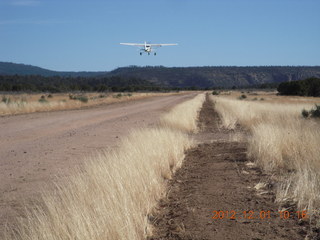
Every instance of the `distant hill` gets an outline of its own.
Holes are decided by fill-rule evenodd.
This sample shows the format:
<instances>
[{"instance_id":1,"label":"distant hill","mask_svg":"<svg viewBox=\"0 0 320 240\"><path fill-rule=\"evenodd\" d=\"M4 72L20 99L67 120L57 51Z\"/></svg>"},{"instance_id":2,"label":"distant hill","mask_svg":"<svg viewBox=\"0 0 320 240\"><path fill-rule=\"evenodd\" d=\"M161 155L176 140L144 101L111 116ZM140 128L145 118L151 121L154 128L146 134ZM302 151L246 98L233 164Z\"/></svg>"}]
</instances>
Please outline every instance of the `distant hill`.
<instances>
[{"instance_id":1,"label":"distant hill","mask_svg":"<svg viewBox=\"0 0 320 240\"><path fill-rule=\"evenodd\" d=\"M66 77L87 77L102 78L115 76L125 78L132 78L141 79L159 86L174 87L179 87L183 88L188 87L210 88L215 87L239 87L254 86L264 84L271 84L304 79L312 77L320 78L320 66L277 66L235 67L209 67L166 67L158 66L154 67L150 66L144 67L140 67L134 66L118 68L109 72L63 72L53 71L29 65L10 63L4 62L0 62L0 75L39 75L49 77L55 76Z\"/></svg>"},{"instance_id":2,"label":"distant hill","mask_svg":"<svg viewBox=\"0 0 320 240\"><path fill-rule=\"evenodd\" d=\"M111 75L126 77L128 76L145 79L157 84L161 85L179 87L197 86L198 87L217 87L248 86L259 85L267 83L279 83L281 82L298 80L313 77L320 77L320 67L307 67L303 66L299 67L259 66L257 67L175 67L171 68L161 67L129 67L119 68L109 73Z\"/></svg>"},{"instance_id":3,"label":"distant hill","mask_svg":"<svg viewBox=\"0 0 320 240\"><path fill-rule=\"evenodd\" d=\"M70 77L89 77L103 75L107 74L109 72L64 72L54 71L34 66L30 65L12 63L8 62L0 62L0 75L39 75L47 77L53 76Z\"/></svg>"},{"instance_id":4,"label":"distant hill","mask_svg":"<svg viewBox=\"0 0 320 240\"><path fill-rule=\"evenodd\" d=\"M153 84L148 81L141 79L130 78L113 76L111 77L62 77L58 76L48 77L37 75L0 75L0 92L59 92L82 91L96 91L103 92L108 91L117 92L130 91L128 92L137 91L161 91L166 89L160 87Z\"/></svg>"}]
</instances>

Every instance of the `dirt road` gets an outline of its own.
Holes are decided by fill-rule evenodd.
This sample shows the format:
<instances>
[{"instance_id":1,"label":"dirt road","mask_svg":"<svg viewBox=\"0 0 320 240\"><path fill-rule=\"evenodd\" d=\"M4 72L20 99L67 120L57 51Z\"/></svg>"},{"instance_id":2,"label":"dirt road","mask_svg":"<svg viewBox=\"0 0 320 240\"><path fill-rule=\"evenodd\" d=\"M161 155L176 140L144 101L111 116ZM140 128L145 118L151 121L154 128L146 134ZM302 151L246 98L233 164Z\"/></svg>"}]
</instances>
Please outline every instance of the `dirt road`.
<instances>
[{"instance_id":1,"label":"dirt road","mask_svg":"<svg viewBox=\"0 0 320 240\"><path fill-rule=\"evenodd\" d=\"M260 181L264 182L268 176L264 174L257 168L247 167L248 161L246 157L246 141L236 141L231 136L235 133L218 127L220 119L213 108L213 104L207 100L200 113L200 123L203 130L194 137L201 143L196 147L189 150L182 166L169 183L167 197L161 200L155 215L150 216L155 228L154 236L148 239L153 240L204 240L215 239L219 240L232 239L242 240L247 239L261 240L278 239L304 239L308 229L308 222L299 220L295 211L291 208L291 218L283 219L278 211L278 205L274 203L275 196L271 186L267 186L259 192L254 188ZM238 134L247 134L238 130Z\"/></svg>"},{"instance_id":2,"label":"dirt road","mask_svg":"<svg viewBox=\"0 0 320 240\"><path fill-rule=\"evenodd\" d=\"M191 94L156 97L124 103L102 106L79 110L37 113L14 116L0 117L0 124L0 232L7 221L11 221L13 216L17 215L21 207L20 203L34 199L42 188L56 176L63 180L63 176L68 175L75 166L79 166L84 161L86 156L90 156L100 149L115 148L121 138L127 134L132 128L147 127L157 124L160 114L177 104L190 98L196 94Z\"/></svg>"}]
</instances>

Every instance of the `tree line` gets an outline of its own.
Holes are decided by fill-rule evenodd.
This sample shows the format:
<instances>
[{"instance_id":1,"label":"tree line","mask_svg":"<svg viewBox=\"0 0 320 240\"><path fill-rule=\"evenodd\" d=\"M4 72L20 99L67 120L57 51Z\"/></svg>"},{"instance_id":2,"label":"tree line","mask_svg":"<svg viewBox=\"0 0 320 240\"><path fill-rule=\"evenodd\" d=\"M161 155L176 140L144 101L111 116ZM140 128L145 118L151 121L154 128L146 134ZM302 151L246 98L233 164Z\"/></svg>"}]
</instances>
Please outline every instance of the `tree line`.
<instances>
[{"instance_id":1,"label":"tree line","mask_svg":"<svg viewBox=\"0 0 320 240\"><path fill-rule=\"evenodd\" d=\"M283 95L288 95L307 96L320 97L320 78L310 78L303 80L286 82L280 83L277 89L280 94Z\"/></svg>"},{"instance_id":2,"label":"tree line","mask_svg":"<svg viewBox=\"0 0 320 240\"><path fill-rule=\"evenodd\" d=\"M29 75L25 76L17 75L0 75L0 91L21 92L53 92L86 91L94 91L103 92L107 91L120 92L128 91L126 92L141 91L162 91L166 89L156 85L148 81L137 78L129 77L118 77L118 76L98 78L94 77L64 77L58 76L50 77L46 77L38 75Z\"/></svg>"},{"instance_id":3,"label":"tree line","mask_svg":"<svg viewBox=\"0 0 320 240\"><path fill-rule=\"evenodd\" d=\"M54 93L59 92L84 91L111 92L126 92L149 91L165 91L192 90L233 89L253 88L260 89L277 88L278 92L282 95L316 96L320 96L320 78L310 78L303 80L278 83L272 83L254 84L250 86L216 87L205 87L197 85L197 78L190 85L185 87L162 85L145 80L137 77L121 76L99 77L61 77L63 76L46 77L38 75L0 75L0 91L5 92L50 92Z\"/></svg>"}]
</instances>

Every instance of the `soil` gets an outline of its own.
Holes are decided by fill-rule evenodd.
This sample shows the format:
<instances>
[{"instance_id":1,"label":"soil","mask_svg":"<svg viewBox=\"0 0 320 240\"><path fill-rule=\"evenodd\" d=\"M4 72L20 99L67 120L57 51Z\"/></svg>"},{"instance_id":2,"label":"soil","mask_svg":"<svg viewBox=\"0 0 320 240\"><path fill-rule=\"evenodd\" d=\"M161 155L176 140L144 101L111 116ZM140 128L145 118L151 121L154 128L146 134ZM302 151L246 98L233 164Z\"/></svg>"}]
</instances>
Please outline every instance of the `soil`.
<instances>
[{"instance_id":1,"label":"soil","mask_svg":"<svg viewBox=\"0 0 320 240\"><path fill-rule=\"evenodd\" d=\"M98 106L85 109L37 113L0 117L0 237L6 224L12 222L16 215L20 215L23 203L37 200L41 191L53 180L62 182L66 176L72 174L72 170L85 162L87 158L102 149L116 148L122 137L126 136L131 129L143 127L147 128L156 125L160 116L165 112L177 104L193 97L196 93L189 94L154 97L129 102Z\"/></svg>"},{"instance_id":2,"label":"soil","mask_svg":"<svg viewBox=\"0 0 320 240\"><path fill-rule=\"evenodd\" d=\"M213 103L207 98L200 113L200 123L202 131L194 137L200 142L196 147L187 151L183 165L169 182L167 196L159 202L154 214L149 217L154 227L153 235L147 239L152 240L171 240L175 239L184 240L194 239L198 240L217 239L252 239L256 240L265 239L304 239L309 230L307 221L299 218L295 211L290 210L290 219L281 218L278 205L274 202L275 196L270 183L256 191L255 187L259 182L264 184L269 177L249 162L246 156L247 146L245 139L250 135L239 128L234 133L220 127L220 119L213 107ZM231 137L237 134L243 136L240 140L236 141Z\"/></svg>"}]
</instances>

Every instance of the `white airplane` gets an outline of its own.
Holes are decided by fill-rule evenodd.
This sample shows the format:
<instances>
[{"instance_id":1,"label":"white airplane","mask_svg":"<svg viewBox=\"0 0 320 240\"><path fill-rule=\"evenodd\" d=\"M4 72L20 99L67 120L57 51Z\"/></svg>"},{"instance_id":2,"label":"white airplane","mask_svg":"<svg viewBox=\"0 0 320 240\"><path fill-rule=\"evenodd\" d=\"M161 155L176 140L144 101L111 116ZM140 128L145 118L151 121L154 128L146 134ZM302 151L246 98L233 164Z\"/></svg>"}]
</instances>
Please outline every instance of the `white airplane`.
<instances>
[{"instance_id":1,"label":"white airplane","mask_svg":"<svg viewBox=\"0 0 320 240\"><path fill-rule=\"evenodd\" d=\"M143 43L120 43L121 45L125 45L134 46L143 47L140 50L140 54L141 56L143 52L149 53L148 54L149 56L151 52L154 52L154 55L156 55L155 48L163 46L174 46L179 44L153 44L145 42Z\"/></svg>"}]
</instances>

